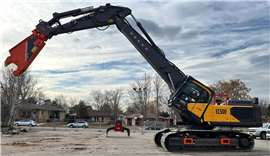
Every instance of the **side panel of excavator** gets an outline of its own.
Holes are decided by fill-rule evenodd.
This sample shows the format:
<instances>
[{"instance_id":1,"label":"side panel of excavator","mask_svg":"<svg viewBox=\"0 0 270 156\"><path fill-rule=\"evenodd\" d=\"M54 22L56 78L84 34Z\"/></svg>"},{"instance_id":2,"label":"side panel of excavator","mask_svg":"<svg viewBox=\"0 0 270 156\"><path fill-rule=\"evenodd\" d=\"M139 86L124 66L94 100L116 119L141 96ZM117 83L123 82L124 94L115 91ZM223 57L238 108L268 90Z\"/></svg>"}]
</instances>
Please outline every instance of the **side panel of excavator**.
<instances>
[{"instance_id":1,"label":"side panel of excavator","mask_svg":"<svg viewBox=\"0 0 270 156\"><path fill-rule=\"evenodd\" d=\"M202 122L207 122L211 125L224 126L238 126L240 127L245 126L249 127L250 126L261 126L261 122L260 118L261 114L260 107L256 107L256 105L250 106L230 105L209 105L208 108L206 103L189 103L188 106L188 110L200 118Z\"/></svg>"}]
</instances>

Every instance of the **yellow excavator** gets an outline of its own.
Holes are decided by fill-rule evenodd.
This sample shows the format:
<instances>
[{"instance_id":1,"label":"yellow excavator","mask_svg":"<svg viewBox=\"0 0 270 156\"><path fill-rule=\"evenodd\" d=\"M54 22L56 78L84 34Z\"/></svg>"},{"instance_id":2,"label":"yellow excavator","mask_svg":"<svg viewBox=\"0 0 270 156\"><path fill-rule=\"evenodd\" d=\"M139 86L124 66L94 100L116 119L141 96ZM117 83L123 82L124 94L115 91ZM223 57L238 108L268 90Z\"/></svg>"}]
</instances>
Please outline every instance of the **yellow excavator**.
<instances>
[{"instance_id":1,"label":"yellow excavator","mask_svg":"<svg viewBox=\"0 0 270 156\"><path fill-rule=\"evenodd\" d=\"M238 131L228 130L214 130L214 126L239 127L262 127L261 108L256 100L247 101L235 100L229 100L227 105L212 105L215 92L194 78L186 75L177 67L165 57L165 53L157 46L140 23L136 19L129 8L107 4L94 8L93 6L82 8L60 13L53 13L53 18L47 22L40 20L32 34L10 50L10 55L5 61L6 66L12 63L18 66L17 70L12 73L16 76L20 76L29 66L44 46L46 41L54 36L65 33L69 33L87 29L98 28L104 26L116 25L119 30L132 44L163 79L168 85L172 92L168 102L168 106L173 109L178 119L184 123L185 129L164 129L158 132L154 136L154 141L156 145L161 146L166 150L171 151L176 151L188 149L232 149L248 151L254 147L254 140L250 135ZM144 37L131 26L126 18L129 14L133 18L145 37ZM69 17L75 17L80 15L80 17L63 24L59 20Z\"/></svg>"}]
</instances>

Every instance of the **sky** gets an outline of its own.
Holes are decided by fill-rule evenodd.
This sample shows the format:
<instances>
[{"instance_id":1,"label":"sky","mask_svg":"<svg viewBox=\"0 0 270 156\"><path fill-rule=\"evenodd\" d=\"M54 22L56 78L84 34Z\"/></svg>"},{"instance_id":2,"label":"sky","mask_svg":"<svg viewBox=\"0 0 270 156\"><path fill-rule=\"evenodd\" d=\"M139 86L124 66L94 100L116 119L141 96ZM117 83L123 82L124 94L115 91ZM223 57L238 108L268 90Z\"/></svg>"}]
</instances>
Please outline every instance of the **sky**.
<instances>
[{"instance_id":1,"label":"sky","mask_svg":"<svg viewBox=\"0 0 270 156\"><path fill-rule=\"evenodd\" d=\"M85 0L77 1L57 1L53 0L47 1L1 0L1 57L2 67L10 49L31 34L40 19L47 21L51 19L54 12L63 12L79 8L84 8L90 6L98 7L107 3L112 5L128 7L136 18L143 26L158 46L165 52L166 58L172 62L187 75L194 77L207 86L221 80L240 79L251 89L249 96L269 99L269 38L269 2L265 1L169 1L155 1L151 0L145 1L107 1L101 0L89 1ZM55 36L46 42L46 45L33 62L30 67L32 74L38 77L40 84L47 95L52 98L59 94L80 99L87 99L91 90L102 89L110 90L120 87L130 88L130 83L143 76L144 72L154 72L153 69L133 46L115 26L110 26L106 31L91 29ZM128 20L136 30L139 30L129 15ZM60 20L62 24L70 21L74 18Z\"/></svg>"}]
</instances>

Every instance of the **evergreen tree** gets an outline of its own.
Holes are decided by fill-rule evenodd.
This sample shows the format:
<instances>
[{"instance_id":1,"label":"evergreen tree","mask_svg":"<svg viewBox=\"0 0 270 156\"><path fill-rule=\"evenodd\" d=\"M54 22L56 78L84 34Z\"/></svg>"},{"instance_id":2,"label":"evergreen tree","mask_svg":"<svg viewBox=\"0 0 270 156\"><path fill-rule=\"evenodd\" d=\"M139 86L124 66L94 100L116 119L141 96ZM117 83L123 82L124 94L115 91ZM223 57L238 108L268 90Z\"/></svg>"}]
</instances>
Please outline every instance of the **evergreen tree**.
<instances>
[{"instance_id":1,"label":"evergreen tree","mask_svg":"<svg viewBox=\"0 0 270 156\"><path fill-rule=\"evenodd\" d=\"M163 111L158 115L165 117L165 118L170 116L171 115L167 112Z\"/></svg>"},{"instance_id":2,"label":"evergreen tree","mask_svg":"<svg viewBox=\"0 0 270 156\"><path fill-rule=\"evenodd\" d=\"M84 101L80 100L79 104L77 106L76 112L77 116L81 119L84 119L88 117L87 106L86 106Z\"/></svg>"}]
</instances>

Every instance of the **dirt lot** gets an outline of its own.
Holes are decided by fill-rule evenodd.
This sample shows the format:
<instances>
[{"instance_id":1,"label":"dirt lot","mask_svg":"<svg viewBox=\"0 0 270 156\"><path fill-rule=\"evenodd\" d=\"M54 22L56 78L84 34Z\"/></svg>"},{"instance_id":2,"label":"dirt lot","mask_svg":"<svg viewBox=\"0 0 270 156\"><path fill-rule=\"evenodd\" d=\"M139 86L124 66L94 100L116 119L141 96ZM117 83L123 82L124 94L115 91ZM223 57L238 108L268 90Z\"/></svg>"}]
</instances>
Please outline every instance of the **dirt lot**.
<instances>
[{"instance_id":1,"label":"dirt lot","mask_svg":"<svg viewBox=\"0 0 270 156\"><path fill-rule=\"evenodd\" d=\"M152 140L153 132L148 132L143 135L141 135L140 131L131 131L131 137L128 137L126 133L116 132L110 131L107 139L104 129L102 132L98 132L98 130L80 129L76 132L74 129L66 130L49 130L33 129L32 131L15 135L1 137L1 156L41 156L80 155L94 155L98 156L119 155L129 155L152 156L157 155L161 156L180 155L205 155L232 156L230 155L247 156L261 155L270 156L270 140L264 140L256 139L254 149L250 152L242 152L228 151L224 152L216 151L191 151L175 152L173 153L164 151L162 148L155 146Z\"/></svg>"}]
</instances>

